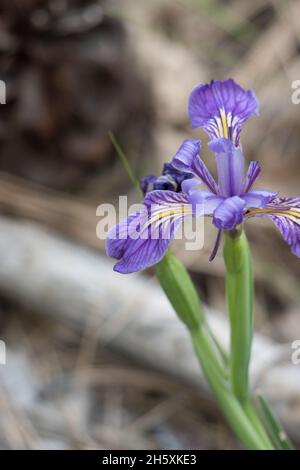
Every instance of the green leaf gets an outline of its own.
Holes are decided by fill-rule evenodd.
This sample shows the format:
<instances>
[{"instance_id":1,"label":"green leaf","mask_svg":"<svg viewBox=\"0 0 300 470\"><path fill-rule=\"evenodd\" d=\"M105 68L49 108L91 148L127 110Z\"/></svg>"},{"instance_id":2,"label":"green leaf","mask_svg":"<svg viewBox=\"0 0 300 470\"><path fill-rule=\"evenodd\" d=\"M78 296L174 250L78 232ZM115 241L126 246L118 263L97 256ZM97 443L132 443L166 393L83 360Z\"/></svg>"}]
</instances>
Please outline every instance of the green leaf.
<instances>
[{"instance_id":1,"label":"green leaf","mask_svg":"<svg viewBox=\"0 0 300 470\"><path fill-rule=\"evenodd\" d=\"M256 395L264 421L267 427L269 434L274 445L276 449L281 450L294 450L293 444L288 437L280 422L276 416L274 415L268 402L263 396L261 391L257 391Z\"/></svg>"},{"instance_id":2,"label":"green leaf","mask_svg":"<svg viewBox=\"0 0 300 470\"><path fill-rule=\"evenodd\" d=\"M191 279L186 269L182 263L169 251L161 261L156 265L156 273L160 283L170 302L180 318L186 325L189 330L195 330L203 323L204 319L203 309L198 296Z\"/></svg>"},{"instance_id":3,"label":"green leaf","mask_svg":"<svg viewBox=\"0 0 300 470\"><path fill-rule=\"evenodd\" d=\"M184 265L169 251L156 267L156 273L160 283L165 293L177 314L187 327L192 335L196 336L201 329L203 346L206 347L206 354L202 361L209 364L208 368L213 369L218 376L227 380L228 376L226 368L224 364L224 359L220 352L215 340L206 321L202 305L193 283Z\"/></svg>"},{"instance_id":4,"label":"green leaf","mask_svg":"<svg viewBox=\"0 0 300 470\"><path fill-rule=\"evenodd\" d=\"M109 136L114 147L123 165L125 170L131 181L138 193L141 197L143 196L142 192L140 188L138 180L135 175L125 154L113 133L109 131Z\"/></svg>"}]
</instances>

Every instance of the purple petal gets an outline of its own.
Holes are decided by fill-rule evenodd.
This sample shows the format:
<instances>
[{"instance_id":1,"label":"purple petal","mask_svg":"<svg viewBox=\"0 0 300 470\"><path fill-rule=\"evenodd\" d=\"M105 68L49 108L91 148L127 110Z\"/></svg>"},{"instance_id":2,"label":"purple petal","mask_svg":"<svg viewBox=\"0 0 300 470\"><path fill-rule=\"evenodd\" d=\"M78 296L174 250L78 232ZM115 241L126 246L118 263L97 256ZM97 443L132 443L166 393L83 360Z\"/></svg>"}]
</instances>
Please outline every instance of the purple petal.
<instances>
[{"instance_id":1,"label":"purple petal","mask_svg":"<svg viewBox=\"0 0 300 470\"><path fill-rule=\"evenodd\" d=\"M246 204L240 197L236 196L230 198L224 199L222 203L218 206L214 213L213 222L218 229L231 230L237 225L243 222L243 217L244 211Z\"/></svg>"},{"instance_id":2,"label":"purple petal","mask_svg":"<svg viewBox=\"0 0 300 470\"><path fill-rule=\"evenodd\" d=\"M185 195L189 195L191 192L193 188L197 187L202 182L198 181L200 180L195 178L191 178L182 182L182 190Z\"/></svg>"},{"instance_id":3,"label":"purple petal","mask_svg":"<svg viewBox=\"0 0 300 470\"><path fill-rule=\"evenodd\" d=\"M276 197L278 193L269 191L261 190L257 190L242 194L240 196L246 203L246 207L249 208L263 208L271 201Z\"/></svg>"},{"instance_id":4,"label":"purple petal","mask_svg":"<svg viewBox=\"0 0 300 470\"><path fill-rule=\"evenodd\" d=\"M152 191L146 196L142 210L130 216L120 224L112 229L109 233L106 244L106 248L107 254L119 260L114 267L114 270L121 273L129 273L141 270L151 266L161 260L167 249L184 217L191 215L192 211L183 194L172 192L174 191Z\"/></svg>"},{"instance_id":5,"label":"purple petal","mask_svg":"<svg viewBox=\"0 0 300 470\"><path fill-rule=\"evenodd\" d=\"M125 252L123 257L121 261L117 262L114 267L114 271L118 272L122 274L127 274L145 269L157 263L162 259L168 248L169 244L171 240L149 239L150 240L145 240L141 243L135 243L135 241L131 241L129 245L128 251Z\"/></svg>"},{"instance_id":6,"label":"purple petal","mask_svg":"<svg viewBox=\"0 0 300 470\"><path fill-rule=\"evenodd\" d=\"M200 157L199 154L201 147L200 141L194 140L185 140L180 148L173 158L171 162L173 166L179 170L183 171L188 172L199 178L212 192L217 193L218 191L218 187L214 179L203 161Z\"/></svg>"},{"instance_id":7,"label":"purple petal","mask_svg":"<svg viewBox=\"0 0 300 470\"><path fill-rule=\"evenodd\" d=\"M144 205L149 208L151 207L154 208L157 204L161 209L164 206L173 208L177 205L187 205L188 202L186 196L182 193L176 193L172 191L166 191L156 190L147 194L144 200Z\"/></svg>"},{"instance_id":8,"label":"purple petal","mask_svg":"<svg viewBox=\"0 0 300 470\"><path fill-rule=\"evenodd\" d=\"M208 188L210 191L216 194L220 191L217 184L202 159L198 156L195 160L192 167L194 174L198 176L201 180Z\"/></svg>"},{"instance_id":9,"label":"purple petal","mask_svg":"<svg viewBox=\"0 0 300 470\"><path fill-rule=\"evenodd\" d=\"M259 163L256 161L251 161L248 168L247 173L245 177L244 184L244 188L243 190L246 194L251 189L254 183L257 179L261 173L261 169Z\"/></svg>"},{"instance_id":10,"label":"purple petal","mask_svg":"<svg viewBox=\"0 0 300 470\"><path fill-rule=\"evenodd\" d=\"M200 84L192 91L189 100L188 108L191 124L193 128L202 127L212 139L221 137L230 138L238 146L241 129L244 122L252 115L258 115L258 101L252 89L247 91L240 87L232 78L224 81L213 80L210 84Z\"/></svg>"},{"instance_id":11,"label":"purple petal","mask_svg":"<svg viewBox=\"0 0 300 470\"><path fill-rule=\"evenodd\" d=\"M172 166L178 170L186 172L192 172L191 169L195 158L198 156L201 149L201 142L198 140L194 140L186 139L180 147L174 156L171 162Z\"/></svg>"},{"instance_id":12,"label":"purple petal","mask_svg":"<svg viewBox=\"0 0 300 470\"><path fill-rule=\"evenodd\" d=\"M244 181L244 173L245 161L241 147L236 147L229 139L221 138L211 141L209 144L210 149L214 152L216 156L218 175L218 183L220 195L227 197L238 195L240 195L243 189Z\"/></svg>"},{"instance_id":13,"label":"purple petal","mask_svg":"<svg viewBox=\"0 0 300 470\"><path fill-rule=\"evenodd\" d=\"M214 194L209 191L200 190L196 190L191 192L189 196L187 197L188 201L192 208L194 217L195 216L212 215L217 207L223 202L224 198L221 197Z\"/></svg>"},{"instance_id":14,"label":"purple petal","mask_svg":"<svg viewBox=\"0 0 300 470\"><path fill-rule=\"evenodd\" d=\"M141 216L141 212L137 212L130 215L119 224L113 227L109 230L108 235L106 241L106 254L111 257L117 259L121 259L126 248L129 237L130 229L133 225L138 226Z\"/></svg>"},{"instance_id":15,"label":"purple petal","mask_svg":"<svg viewBox=\"0 0 300 470\"><path fill-rule=\"evenodd\" d=\"M247 214L248 217L262 217L271 219L279 230L285 240L290 246L293 254L300 258L300 197L296 197L294 198L275 198L263 209L258 209L250 210Z\"/></svg>"}]
</instances>

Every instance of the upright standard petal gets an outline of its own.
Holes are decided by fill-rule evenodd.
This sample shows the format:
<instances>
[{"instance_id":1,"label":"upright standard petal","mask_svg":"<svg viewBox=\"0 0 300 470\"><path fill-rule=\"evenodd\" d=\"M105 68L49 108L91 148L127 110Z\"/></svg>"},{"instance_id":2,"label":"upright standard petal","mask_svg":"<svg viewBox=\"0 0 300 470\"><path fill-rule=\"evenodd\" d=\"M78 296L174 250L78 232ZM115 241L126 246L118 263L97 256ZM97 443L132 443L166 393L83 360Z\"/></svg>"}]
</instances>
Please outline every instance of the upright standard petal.
<instances>
[{"instance_id":1,"label":"upright standard petal","mask_svg":"<svg viewBox=\"0 0 300 470\"><path fill-rule=\"evenodd\" d=\"M228 197L236 195L240 195L243 189L244 181L245 161L241 147L236 147L229 139L221 138L211 141L209 144L210 149L214 152L216 156L218 176L218 180L219 192L221 196Z\"/></svg>"},{"instance_id":2,"label":"upright standard petal","mask_svg":"<svg viewBox=\"0 0 300 470\"><path fill-rule=\"evenodd\" d=\"M188 172L197 177L208 187L208 189L215 193L219 192L218 191L218 187L214 179L203 161L200 157L199 153L201 149L201 145L200 141L196 140L192 140L186 139L183 143L172 159L171 163L173 167L181 171Z\"/></svg>"},{"instance_id":3,"label":"upright standard petal","mask_svg":"<svg viewBox=\"0 0 300 470\"><path fill-rule=\"evenodd\" d=\"M258 115L258 100L252 90L245 90L241 87L232 79L229 79L224 81L212 80L210 84L200 84L192 91L189 99L188 108L191 124L193 128L201 127L206 131L211 139L223 137L231 139L235 145L239 145L239 138L243 123L252 115Z\"/></svg>"},{"instance_id":4,"label":"upright standard petal","mask_svg":"<svg viewBox=\"0 0 300 470\"><path fill-rule=\"evenodd\" d=\"M192 210L183 194L170 191L156 191L149 192L144 201L144 205L141 211L129 216L127 219L110 231L106 243L107 254L119 260L114 267L114 270L124 274L139 271L155 264L161 260L174 236L177 229L182 222L183 218L192 214Z\"/></svg>"},{"instance_id":5,"label":"upright standard petal","mask_svg":"<svg viewBox=\"0 0 300 470\"><path fill-rule=\"evenodd\" d=\"M219 229L228 230L232 230L235 226L240 224L243 222L244 212L246 204L244 200L237 196L235 196L223 200L223 202L218 206L214 212L213 221L214 225Z\"/></svg>"},{"instance_id":6,"label":"upright standard petal","mask_svg":"<svg viewBox=\"0 0 300 470\"><path fill-rule=\"evenodd\" d=\"M290 246L293 254L300 258L300 197L293 198L275 198L263 209L251 209L246 213L246 217L262 217L271 219L281 233L285 240Z\"/></svg>"}]
</instances>

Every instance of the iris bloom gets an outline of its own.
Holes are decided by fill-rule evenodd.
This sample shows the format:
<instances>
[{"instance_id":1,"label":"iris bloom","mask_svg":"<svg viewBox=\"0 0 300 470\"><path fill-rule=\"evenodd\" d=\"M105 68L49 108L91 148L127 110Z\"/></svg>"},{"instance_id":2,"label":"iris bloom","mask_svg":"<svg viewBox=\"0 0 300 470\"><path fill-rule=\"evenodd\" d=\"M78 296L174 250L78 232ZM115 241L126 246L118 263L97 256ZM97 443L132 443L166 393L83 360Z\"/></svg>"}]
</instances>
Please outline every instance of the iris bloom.
<instances>
[{"instance_id":1,"label":"iris bloom","mask_svg":"<svg viewBox=\"0 0 300 470\"><path fill-rule=\"evenodd\" d=\"M149 176L142 180L141 187L145 195L141 210L133 214L110 231L107 240L107 254L118 260L113 270L122 273L128 273L141 270L153 265L161 260L174 236L176 230L186 217L210 216L218 231L216 243L211 258L215 257L219 244L222 231L231 231L248 219L254 217L270 218L291 248L292 253L300 258L300 197L288 198L279 198L276 193L266 190L254 190L253 186L262 171L257 161L251 161L247 168L240 141L240 134L244 123L251 115L258 115L258 101L253 91L243 89L231 79L224 81L213 81L209 84L197 86L190 95L188 109L192 127L205 129L210 139L209 148L215 154L217 170L217 181L211 174L200 156L201 144L200 140L185 140L169 164L165 164L162 177Z\"/></svg>"}]
</instances>

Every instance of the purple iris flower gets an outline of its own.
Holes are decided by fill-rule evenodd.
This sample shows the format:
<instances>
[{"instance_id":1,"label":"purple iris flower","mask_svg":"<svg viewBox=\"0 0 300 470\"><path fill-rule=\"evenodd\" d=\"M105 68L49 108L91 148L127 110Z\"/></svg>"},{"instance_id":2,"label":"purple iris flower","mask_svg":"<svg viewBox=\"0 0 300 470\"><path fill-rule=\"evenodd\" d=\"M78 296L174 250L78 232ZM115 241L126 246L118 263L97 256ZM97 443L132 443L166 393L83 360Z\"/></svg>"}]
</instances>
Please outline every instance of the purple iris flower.
<instances>
[{"instance_id":1,"label":"purple iris flower","mask_svg":"<svg viewBox=\"0 0 300 470\"><path fill-rule=\"evenodd\" d=\"M252 161L247 168L240 141L240 135L243 123L252 115L258 115L258 102L253 92L244 90L231 79L224 81L213 81L209 84L197 86L192 92L189 99L189 114L192 127L202 127L210 136L209 148L215 154L217 170L217 181L211 174L200 156L201 144L200 140L185 140L169 164L165 165L162 177L147 176L141 184L145 197L141 210L131 215L123 222L109 231L106 247L108 255L118 260L113 270L122 273L128 273L145 269L161 260L174 236L176 230L186 217L210 216L218 232L217 239L211 258L215 256L219 245L222 231L232 231L247 219L254 217L268 218L274 222L295 255L300 257L300 197L290 198L279 198L275 192L264 190L254 190L253 186L261 171L258 162Z\"/></svg>"}]
</instances>

